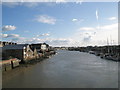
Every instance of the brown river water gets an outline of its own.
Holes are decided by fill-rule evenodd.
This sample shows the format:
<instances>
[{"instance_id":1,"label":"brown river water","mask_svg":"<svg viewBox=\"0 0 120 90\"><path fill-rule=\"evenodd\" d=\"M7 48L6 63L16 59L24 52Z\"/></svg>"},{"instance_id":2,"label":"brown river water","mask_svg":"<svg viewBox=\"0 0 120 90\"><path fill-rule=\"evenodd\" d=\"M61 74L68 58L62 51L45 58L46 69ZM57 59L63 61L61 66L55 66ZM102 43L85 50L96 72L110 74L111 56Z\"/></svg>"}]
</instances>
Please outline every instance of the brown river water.
<instances>
[{"instance_id":1,"label":"brown river water","mask_svg":"<svg viewBox=\"0 0 120 90\"><path fill-rule=\"evenodd\" d=\"M20 72L16 72L12 74L9 74L12 76L6 75L10 77L12 77L11 78L4 80L2 84L3 88L117 88L118 86L118 62L107 60L102 59L99 57L91 54L75 51L57 50L58 53L50 58L44 60L27 68L22 68Z\"/></svg>"}]
</instances>

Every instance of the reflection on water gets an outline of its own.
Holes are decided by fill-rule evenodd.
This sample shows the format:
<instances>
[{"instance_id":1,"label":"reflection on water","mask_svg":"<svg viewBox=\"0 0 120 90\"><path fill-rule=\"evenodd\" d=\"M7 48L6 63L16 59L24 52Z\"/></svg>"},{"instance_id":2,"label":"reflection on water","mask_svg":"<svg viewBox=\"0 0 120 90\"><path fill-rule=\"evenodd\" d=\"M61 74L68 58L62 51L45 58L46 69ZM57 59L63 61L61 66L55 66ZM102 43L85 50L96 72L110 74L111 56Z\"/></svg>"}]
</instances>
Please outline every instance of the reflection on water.
<instances>
[{"instance_id":1,"label":"reflection on water","mask_svg":"<svg viewBox=\"0 0 120 90\"><path fill-rule=\"evenodd\" d=\"M79 52L75 51L64 51L59 50L57 54L54 56L35 65L30 68L29 69L22 72L17 75L10 80L3 83L3 87L24 88L117 88L118 86L118 63L113 61L105 60L99 58L99 57L86 53Z\"/></svg>"}]
</instances>

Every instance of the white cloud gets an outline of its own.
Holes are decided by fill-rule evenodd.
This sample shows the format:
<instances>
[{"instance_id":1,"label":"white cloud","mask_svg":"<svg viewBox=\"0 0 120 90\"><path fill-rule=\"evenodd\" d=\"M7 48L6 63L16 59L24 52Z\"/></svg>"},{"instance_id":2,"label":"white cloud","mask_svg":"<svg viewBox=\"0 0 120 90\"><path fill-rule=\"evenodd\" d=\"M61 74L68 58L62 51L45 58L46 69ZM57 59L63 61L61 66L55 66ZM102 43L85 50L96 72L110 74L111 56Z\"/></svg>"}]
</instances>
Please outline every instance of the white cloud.
<instances>
[{"instance_id":1,"label":"white cloud","mask_svg":"<svg viewBox=\"0 0 120 90\"><path fill-rule=\"evenodd\" d=\"M80 29L75 33L76 34L72 36L73 39L78 41L82 43L79 45L84 45L82 46L87 45L107 45L107 37L109 39L109 43L116 44L118 44L118 23L113 23L115 24L105 25L101 26L100 29L97 29L97 27L90 27L92 28L88 27L82 28L81 27L82 31Z\"/></svg>"},{"instance_id":2,"label":"white cloud","mask_svg":"<svg viewBox=\"0 0 120 90\"><path fill-rule=\"evenodd\" d=\"M13 8L21 4L18 2L2 2L2 5L4 5L8 7Z\"/></svg>"},{"instance_id":3,"label":"white cloud","mask_svg":"<svg viewBox=\"0 0 120 90\"><path fill-rule=\"evenodd\" d=\"M25 40L27 38L23 37L16 37L12 38L12 41L19 41L20 42Z\"/></svg>"},{"instance_id":4,"label":"white cloud","mask_svg":"<svg viewBox=\"0 0 120 90\"><path fill-rule=\"evenodd\" d=\"M89 42L90 41L92 36L86 36L88 37L84 37L83 40L85 42Z\"/></svg>"},{"instance_id":5,"label":"white cloud","mask_svg":"<svg viewBox=\"0 0 120 90\"><path fill-rule=\"evenodd\" d=\"M45 36L49 36L51 34L48 33L46 33L41 35Z\"/></svg>"},{"instance_id":6,"label":"white cloud","mask_svg":"<svg viewBox=\"0 0 120 90\"><path fill-rule=\"evenodd\" d=\"M111 17L106 19L110 20L116 20L118 18L114 17Z\"/></svg>"},{"instance_id":7,"label":"white cloud","mask_svg":"<svg viewBox=\"0 0 120 90\"><path fill-rule=\"evenodd\" d=\"M83 27L78 30L88 31L95 30L95 28L91 27Z\"/></svg>"},{"instance_id":8,"label":"white cloud","mask_svg":"<svg viewBox=\"0 0 120 90\"><path fill-rule=\"evenodd\" d=\"M101 26L100 29L97 29L97 27L83 27L79 29L79 30L74 33L76 34L72 33L74 34L70 37L66 38L54 38L48 37L42 38L36 37L32 38L28 38L20 37L19 35L13 34L9 35L11 34L3 34L3 37L6 38L12 38L12 41L19 43L41 43L45 42L49 44L49 45L56 46L83 46L94 45L92 46L97 45L107 45L107 38L109 39L109 43L116 44L118 43L118 25L117 23L113 23L115 24L105 25ZM45 34L40 34L40 36L48 36L51 34L47 33L43 33Z\"/></svg>"},{"instance_id":9,"label":"white cloud","mask_svg":"<svg viewBox=\"0 0 120 90\"><path fill-rule=\"evenodd\" d=\"M46 36L50 36L50 34L48 33L43 33L45 34L37 35L37 37Z\"/></svg>"},{"instance_id":10,"label":"white cloud","mask_svg":"<svg viewBox=\"0 0 120 90\"><path fill-rule=\"evenodd\" d=\"M9 35L7 34L2 34L2 37L5 38Z\"/></svg>"},{"instance_id":11,"label":"white cloud","mask_svg":"<svg viewBox=\"0 0 120 90\"><path fill-rule=\"evenodd\" d=\"M79 20L75 18L71 20L73 21L74 22L78 21Z\"/></svg>"},{"instance_id":12,"label":"white cloud","mask_svg":"<svg viewBox=\"0 0 120 90\"><path fill-rule=\"evenodd\" d=\"M25 2L21 0L21 2L3 2L2 4L8 7L13 8L17 6L24 6L30 8L36 7L40 4L36 2Z\"/></svg>"},{"instance_id":13,"label":"white cloud","mask_svg":"<svg viewBox=\"0 0 120 90\"><path fill-rule=\"evenodd\" d=\"M66 0L55 0L56 3L66 3Z\"/></svg>"},{"instance_id":14,"label":"white cloud","mask_svg":"<svg viewBox=\"0 0 120 90\"><path fill-rule=\"evenodd\" d=\"M22 43L29 43L27 44L36 43L45 43L43 42L47 43L52 46L71 46L78 45L78 43L77 43L73 40L69 38L64 39L66 38L52 38L48 37L50 38L44 38L44 39L33 37L35 38L23 38L19 37L17 38L13 38L12 40L13 42Z\"/></svg>"},{"instance_id":15,"label":"white cloud","mask_svg":"<svg viewBox=\"0 0 120 90\"><path fill-rule=\"evenodd\" d=\"M54 2L59 1L60 2L64 1L69 2L79 2L84 1L82 0L4 0L4 2L22 2L20 1L27 2ZM109 1L114 2L119 2L119 0L100 0L102 1L98 0L84 0L86 2L111 2Z\"/></svg>"},{"instance_id":16,"label":"white cloud","mask_svg":"<svg viewBox=\"0 0 120 90\"><path fill-rule=\"evenodd\" d=\"M79 4L79 3L82 4L83 2L83 0L76 0L76 3Z\"/></svg>"},{"instance_id":17,"label":"white cloud","mask_svg":"<svg viewBox=\"0 0 120 90\"><path fill-rule=\"evenodd\" d=\"M36 7L40 4L36 2L26 2L21 4L23 4L23 5L29 8L31 8Z\"/></svg>"},{"instance_id":18,"label":"white cloud","mask_svg":"<svg viewBox=\"0 0 120 90\"><path fill-rule=\"evenodd\" d=\"M97 21L99 18L98 14L98 10L96 10L96 17Z\"/></svg>"},{"instance_id":19,"label":"white cloud","mask_svg":"<svg viewBox=\"0 0 120 90\"><path fill-rule=\"evenodd\" d=\"M39 15L37 16L36 16L35 20L38 22L49 24L55 24L56 23L56 19L47 15Z\"/></svg>"},{"instance_id":20,"label":"white cloud","mask_svg":"<svg viewBox=\"0 0 120 90\"><path fill-rule=\"evenodd\" d=\"M0 0L0 6L2 4L2 0Z\"/></svg>"},{"instance_id":21,"label":"white cloud","mask_svg":"<svg viewBox=\"0 0 120 90\"><path fill-rule=\"evenodd\" d=\"M113 30L117 28L118 27L118 23L116 23L114 24L102 26L101 25L100 29L105 30L109 30L113 29Z\"/></svg>"},{"instance_id":22,"label":"white cloud","mask_svg":"<svg viewBox=\"0 0 120 90\"><path fill-rule=\"evenodd\" d=\"M73 46L74 43L72 42L75 41L69 38L46 38L48 39L44 39L43 41L53 46Z\"/></svg>"},{"instance_id":23,"label":"white cloud","mask_svg":"<svg viewBox=\"0 0 120 90\"><path fill-rule=\"evenodd\" d=\"M10 25L5 25L7 26L3 26L2 29L4 31L8 31L17 29L15 28L17 27Z\"/></svg>"},{"instance_id":24,"label":"white cloud","mask_svg":"<svg viewBox=\"0 0 120 90\"><path fill-rule=\"evenodd\" d=\"M84 21L84 19L80 19L74 18L72 20L73 22L77 22L78 24Z\"/></svg>"},{"instance_id":25,"label":"white cloud","mask_svg":"<svg viewBox=\"0 0 120 90\"><path fill-rule=\"evenodd\" d=\"M113 23L115 24L106 25L98 27L82 27L79 29L77 30L80 31L82 30L83 31L89 31L102 30L106 30L104 31L108 30L115 29L118 27L118 23ZM99 28L99 29L98 30L98 28Z\"/></svg>"},{"instance_id":26,"label":"white cloud","mask_svg":"<svg viewBox=\"0 0 120 90\"><path fill-rule=\"evenodd\" d=\"M15 37L10 40L13 42L15 42L20 44L24 44L26 40L26 38L24 37Z\"/></svg>"},{"instance_id":27,"label":"white cloud","mask_svg":"<svg viewBox=\"0 0 120 90\"><path fill-rule=\"evenodd\" d=\"M15 38L20 36L17 34L2 34L2 37L5 38L12 38L10 37Z\"/></svg>"}]
</instances>

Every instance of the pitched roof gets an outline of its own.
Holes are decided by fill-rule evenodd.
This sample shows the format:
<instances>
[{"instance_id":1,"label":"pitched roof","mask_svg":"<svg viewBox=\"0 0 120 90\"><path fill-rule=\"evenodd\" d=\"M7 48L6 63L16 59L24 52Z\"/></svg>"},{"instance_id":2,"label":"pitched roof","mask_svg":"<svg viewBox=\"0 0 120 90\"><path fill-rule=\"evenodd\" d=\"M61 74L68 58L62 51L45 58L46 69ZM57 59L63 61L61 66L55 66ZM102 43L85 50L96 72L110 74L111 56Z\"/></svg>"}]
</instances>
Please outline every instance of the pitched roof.
<instances>
[{"instance_id":1,"label":"pitched roof","mask_svg":"<svg viewBox=\"0 0 120 90\"><path fill-rule=\"evenodd\" d=\"M6 45L2 48L5 49L22 49L27 46L29 45L27 44L19 44L15 45Z\"/></svg>"}]
</instances>

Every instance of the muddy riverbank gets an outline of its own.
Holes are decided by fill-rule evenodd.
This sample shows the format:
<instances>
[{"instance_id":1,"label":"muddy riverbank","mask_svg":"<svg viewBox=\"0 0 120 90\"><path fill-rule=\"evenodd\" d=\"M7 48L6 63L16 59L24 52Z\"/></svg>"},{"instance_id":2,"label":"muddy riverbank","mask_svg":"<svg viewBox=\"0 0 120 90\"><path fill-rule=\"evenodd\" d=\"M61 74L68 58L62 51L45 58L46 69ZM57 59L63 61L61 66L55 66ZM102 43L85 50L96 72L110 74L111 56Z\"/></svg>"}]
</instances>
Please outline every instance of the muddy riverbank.
<instances>
[{"instance_id":1,"label":"muddy riverbank","mask_svg":"<svg viewBox=\"0 0 120 90\"><path fill-rule=\"evenodd\" d=\"M53 56L53 55L50 56L37 59L30 60L30 61L25 63L21 63L18 67L16 67L13 69L7 71L3 71L2 74L2 83L6 82L6 81L10 80L17 75L21 73L26 71L27 70L31 68L38 63L41 63L42 61L47 59Z\"/></svg>"}]
</instances>

